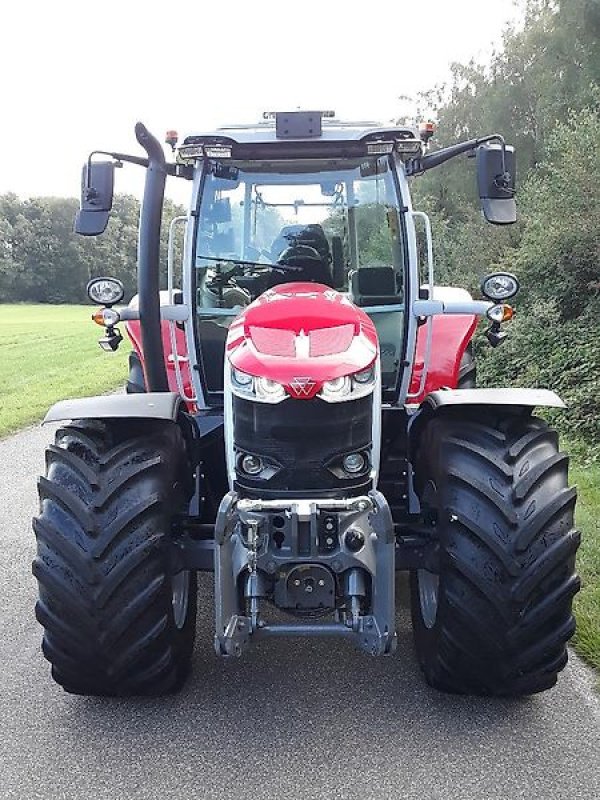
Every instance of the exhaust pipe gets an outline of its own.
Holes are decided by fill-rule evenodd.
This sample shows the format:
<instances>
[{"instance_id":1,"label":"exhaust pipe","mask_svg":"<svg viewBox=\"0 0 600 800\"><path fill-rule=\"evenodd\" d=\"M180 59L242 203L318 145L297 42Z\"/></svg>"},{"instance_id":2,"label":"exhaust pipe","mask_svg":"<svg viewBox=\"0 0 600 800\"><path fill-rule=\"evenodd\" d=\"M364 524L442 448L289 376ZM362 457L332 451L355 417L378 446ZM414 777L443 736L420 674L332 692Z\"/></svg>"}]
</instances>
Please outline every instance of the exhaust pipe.
<instances>
[{"instance_id":1,"label":"exhaust pipe","mask_svg":"<svg viewBox=\"0 0 600 800\"><path fill-rule=\"evenodd\" d=\"M159 142L142 123L138 122L135 127L136 139L148 154L148 161L143 198L140 215L138 246L138 284L140 327L146 385L149 392L165 392L169 391L161 333L159 282L160 237L166 175L166 161L163 149Z\"/></svg>"}]
</instances>

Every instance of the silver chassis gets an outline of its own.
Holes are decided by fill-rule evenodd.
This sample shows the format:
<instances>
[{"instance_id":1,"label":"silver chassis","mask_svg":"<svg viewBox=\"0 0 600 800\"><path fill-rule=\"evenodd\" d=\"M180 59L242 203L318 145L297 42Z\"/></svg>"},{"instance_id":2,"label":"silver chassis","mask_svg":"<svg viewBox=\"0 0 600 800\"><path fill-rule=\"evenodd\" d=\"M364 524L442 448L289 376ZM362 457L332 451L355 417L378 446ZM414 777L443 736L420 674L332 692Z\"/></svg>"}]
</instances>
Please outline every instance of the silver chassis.
<instances>
[{"instance_id":1,"label":"silver chassis","mask_svg":"<svg viewBox=\"0 0 600 800\"><path fill-rule=\"evenodd\" d=\"M239 656L251 641L271 636L341 636L352 640L358 648L374 655L389 653L395 649L395 537L391 513L383 494L372 490L368 495L341 500L313 499L251 500L239 499L235 492L230 492L222 499L215 526L215 647L218 654ZM280 572L301 564L318 565L343 578L349 610L332 612L336 620L324 623L312 620L293 623L266 622L262 617L265 576L277 576ZM339 546L327 553L317 550L318 510L335 512L339 521ZM276 514L285 518L287 548L278 548L268 535L269 518ZM364 535L364 546L357 552L352 552L344 545L344 533L351 527ZM301 523L310 534L310 553L298 555L298 533ZM367 613L360 613L359 598L365 594L363 575L370 576L370 601Z\"/></svg>"}]
</instances>

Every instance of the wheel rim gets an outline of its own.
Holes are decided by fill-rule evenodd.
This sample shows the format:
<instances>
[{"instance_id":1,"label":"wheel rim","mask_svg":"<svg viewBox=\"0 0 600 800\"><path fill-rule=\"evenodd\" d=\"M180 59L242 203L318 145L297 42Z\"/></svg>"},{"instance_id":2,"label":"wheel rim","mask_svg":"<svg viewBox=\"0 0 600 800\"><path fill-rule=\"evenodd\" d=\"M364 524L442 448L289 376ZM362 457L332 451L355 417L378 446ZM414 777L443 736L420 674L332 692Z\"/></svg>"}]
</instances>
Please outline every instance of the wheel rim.
<instances>
[{"instance_id":1,"label":"wheel rim","mask_svg":"<svg viewBox=\"0 0 600 800\"><path fill-rule=\"evenodd\" d=\"M439 586L439 575L424 569L418 569L417 576L421 613L424 624L426 628L431 629L435 624L438 608ZM429 480L424 488L423 497L423 501L425 508L432 510L437 510L438 506L438 496L436 483L432 480ZM435 516L437 519L437 512Z\"/></svg>"},{"instance_id":2,"label":"wheel rim","mask_svg":"<svg viewBox=\"0 0 600 800\"><path fill-rule=\"evenodd\" d=\"M430 629L434 626L437 615L439 591L439 575L435 574L421 568L417 573L421 614L424 623L426 628Z\"/></svg>"},{"instance_id":3,"label":"wheel rim","mask_svg":"<svg viewBox=\"0 0 600 800\"><path fill-rule=\"evenodd\" d=\"M172 577L172 605L174 621L177 628L180 629L184 626L187 614L190 582L190 574L189 570L183 570Z\"/></svg>"}]
</instances>

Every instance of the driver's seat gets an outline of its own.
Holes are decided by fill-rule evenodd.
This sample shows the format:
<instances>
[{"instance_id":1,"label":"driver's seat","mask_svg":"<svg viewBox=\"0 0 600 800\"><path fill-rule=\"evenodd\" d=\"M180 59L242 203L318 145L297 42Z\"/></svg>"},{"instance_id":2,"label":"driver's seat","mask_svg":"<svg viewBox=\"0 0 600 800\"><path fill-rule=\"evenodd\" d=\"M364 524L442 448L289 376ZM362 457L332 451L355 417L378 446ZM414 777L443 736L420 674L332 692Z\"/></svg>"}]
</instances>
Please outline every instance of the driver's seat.
<instances>
[{"instance_id":1,"label":"driver's seat","mask_svg":"<svg viewBox=\"0 0 600 800\"><path fill-rule=\"evenodd\" d=\"M283 270L289 267L289 275L281 275L276 278L277 284L293 281L315 282L333 287L333 277L331 269L331 254L328 241L321 225L317 224L298 224L284 226L274 241L271 247L271 256L274 264L279 264Z\"/></svg>"},{"instance_id":2,"label":"driver's seat","mask_svg":"<svg viewBox=\"0 0 600 800\"><path fill-rule=\"evenodd\" d=\"M271 246L271 256L275 262L283 250L293 244L302 244L316 249L324 262L329 265L332 259L329 243L326 235L321 225L316 223L310 224L297 224L287 225L282 228Z\"/></svg>"},{"instance_id":3,"label":"driver's seat","mask_svg":"<svg viewBox=\"0 0 600 800\"><path fill-rule=\"evenodd\" d=\"M275 284L285 283L294 281L319 283L333 288L333 284L331 271L315 248L301 244L293 244L281 253L277 260L277 265L273 270L273 275L276 275Z\"/></svg>"}]
</instances>

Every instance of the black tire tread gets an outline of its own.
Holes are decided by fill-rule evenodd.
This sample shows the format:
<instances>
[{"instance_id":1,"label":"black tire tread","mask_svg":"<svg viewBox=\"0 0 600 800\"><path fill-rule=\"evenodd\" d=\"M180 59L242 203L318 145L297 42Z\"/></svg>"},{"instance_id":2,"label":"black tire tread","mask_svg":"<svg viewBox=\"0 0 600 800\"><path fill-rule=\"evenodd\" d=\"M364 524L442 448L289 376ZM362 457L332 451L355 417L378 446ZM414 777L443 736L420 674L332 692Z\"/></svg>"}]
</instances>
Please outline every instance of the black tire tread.
<instances>
[{"instance_id":1,"label":"black tire tread","mask_svg":"<svg viewBox=\"0 0 600 800\"><path fill-rule=\"evenodd\" d=\"M468 417L456 410L429 421L423 431L416 459L416 487L421 494L429 480L438 481L437 531L442 549L438 613L434 627L427 629L421 615L416 573L411 576L413 624L418 657L429 683L442 690L466 694L499 695L529 694L551 688L567 660L566 644L576 628L570 605L580 583L575 573L575 555L581 538L573 523L576 490L567 487L568 458L557 450L557 436L543 420L525 414L503 411L477 415L472 409Z\"/></svg>"},{"instance_id":2,"label":"black tire tread","mask_svg":"<svg viewBox=\"0 0 600 800\"><path fill-rule=\"evenodd\" d=\"M35 616L44 628L42 650L52 665L52 676L69 692L107 696L157 694L176 691L184 681L193 648L196 610L196 580L191 576L188 614L182 629L178 629L173 619L168 551L173 512L189 498L188 478L185 471L185 445L180 429L171 422L106 422L81 420L58 430L55 444L48 447L46 455L47 473L39 481L40 514L32 521L39 548L32 569L40 587Z\"/></svg>"}]
</instances>

